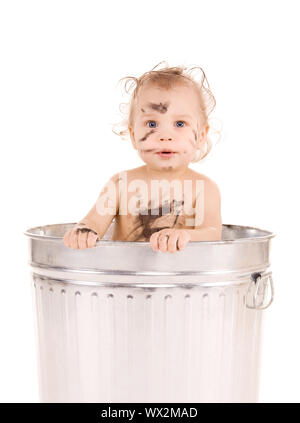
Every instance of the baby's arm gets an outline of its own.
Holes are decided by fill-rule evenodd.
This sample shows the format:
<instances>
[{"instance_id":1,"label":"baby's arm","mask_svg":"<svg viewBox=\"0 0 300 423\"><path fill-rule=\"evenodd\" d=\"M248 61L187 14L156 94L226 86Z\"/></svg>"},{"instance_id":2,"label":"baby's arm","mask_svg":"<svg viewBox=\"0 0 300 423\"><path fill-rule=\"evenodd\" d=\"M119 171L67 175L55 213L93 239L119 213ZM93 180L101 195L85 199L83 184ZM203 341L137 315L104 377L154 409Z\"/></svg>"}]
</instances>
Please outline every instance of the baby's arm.
<instances>
[{"instance_id":1,"label":"baby's arm","mask_svg":"<svg viewBox=\"0 0 300 423\"><path fill-rule=\"evenodd\" d=\"M182 251L189 241L209 241L222 240L221 206L219 189L215 183L209 179L205 179L203 194L198 194L195 209L195 216L194 227L190 229L167 228L159 231L151 235L150 239L150 243L154 251L160 250L164 252L168 251L174 254L177 250Z\"/></svg>"},{"instance_id":2,"label":"baby's arm","mask_svg":"<svg viewBox=\"0 0 300 423\"><path fill-rule=\"evenodd\" d=\"M222 239L222 230L221 207L221 201L219 189L215 182L207 178L204 183L203 199L200 195L197 208L197 202L195 209L195 224L193 229L186 230L190 235L190 241L213 241Z\"/></svg>"},{"instance_id":3,"label":"baby's arm","mask_svg":"<svg viewBox=\"0 0 300 423\"><path fill-rule=\"evenodd\" d=\"M82 249L94 247L98 239L102 238L106 232L112 221L118 212L119 206L119 174L115 174L108 181L103 188L95 204L85 217L64 235L64 242L67 247L75 249ZM103 211L101 213L101 204L104 205ZM108 188L114 186L114 191ZM112 207L108 210L108 206ZM108 201L108 195L110 196Z\"/></svg>"}]
</instances>

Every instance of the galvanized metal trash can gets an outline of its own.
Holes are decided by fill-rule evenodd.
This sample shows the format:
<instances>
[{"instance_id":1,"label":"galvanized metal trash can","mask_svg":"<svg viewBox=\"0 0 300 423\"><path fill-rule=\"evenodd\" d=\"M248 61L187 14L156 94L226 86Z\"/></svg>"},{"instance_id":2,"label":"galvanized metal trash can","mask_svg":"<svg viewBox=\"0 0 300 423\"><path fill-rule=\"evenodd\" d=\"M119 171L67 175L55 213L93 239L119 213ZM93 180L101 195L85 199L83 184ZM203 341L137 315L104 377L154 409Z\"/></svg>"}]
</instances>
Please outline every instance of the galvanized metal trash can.
<instances>
[{"instance_id":1,"label":"galvanized metal trash can","mask_svg":"<svg viewBox=\"0 0 300 423\"><path fill-rule=\"evenodd\" d=\"M58 224L32 228L25 232L29 239L31 273L36 311L39 369L40 401L48 402L258 402L263 312L273 300L273 285L269 259L270 241L274 234L260 229L233 225L223 225L222 241L190 242L183 251L174 254L153 251L148 242L118 242L109 240L114 220L104 238L92 249L72 250L63 244L63 235L74 224Z\"/></svg>"}]
</instances>

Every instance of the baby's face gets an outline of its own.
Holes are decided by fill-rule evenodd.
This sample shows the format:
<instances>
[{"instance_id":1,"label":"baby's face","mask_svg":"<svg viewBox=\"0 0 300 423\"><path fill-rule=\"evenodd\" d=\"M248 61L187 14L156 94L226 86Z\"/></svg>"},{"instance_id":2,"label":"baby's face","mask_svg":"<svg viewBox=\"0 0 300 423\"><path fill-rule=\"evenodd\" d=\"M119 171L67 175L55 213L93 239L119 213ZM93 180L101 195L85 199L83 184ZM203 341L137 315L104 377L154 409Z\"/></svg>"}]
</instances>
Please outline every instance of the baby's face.
<instances>
[{"instance_id":1,"label":"baby's face","mask_svg":"<svg viewBox=\"0 0 300 423\"><path fill-rule=\"evenodd\" d=\"M158 170L162 170L167 168L178 169L185 167L191 162L197 150L205 140L205 136L208 129L208 125L204 127L199 120L201 120L199 100L192 87L182 86L178 86L168 90L163 89L153 86L149 86L141 89L137 104L133 129L130 127L130 134L133 145L138 151L140 156L145 163ZM162 153L162 149L171 152L169 153Z\"/></svg>"}]
</instances>

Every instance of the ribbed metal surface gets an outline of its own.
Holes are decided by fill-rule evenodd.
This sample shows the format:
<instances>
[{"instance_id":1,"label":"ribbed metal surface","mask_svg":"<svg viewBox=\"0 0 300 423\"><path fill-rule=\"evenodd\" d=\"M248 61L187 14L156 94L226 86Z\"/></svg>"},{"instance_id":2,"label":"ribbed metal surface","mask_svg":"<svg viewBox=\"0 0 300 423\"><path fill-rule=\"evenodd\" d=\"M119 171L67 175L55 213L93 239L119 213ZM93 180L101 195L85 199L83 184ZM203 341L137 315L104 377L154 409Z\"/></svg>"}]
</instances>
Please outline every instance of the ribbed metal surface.
<instances>
[{"instance_id":1,"label":"ribbed metal surface","mask_svg":"<svg viewBox=\"0 0 300 423\"><path fill-rule=\"evenodd\" d=\"M42 402L254 402L258 400L261 338L263 310L249 309L244 305L264 304L268 286L270 240L274 234L255 228L223 224L222 241L202 242L190 242L182 252L172 253L154 252L147 242L113 242L108 238L114 226L110 227L104 239L98 242L95 248L84 250L73 250L64 246L62 236L73 224L60 224L29 229L26 234L29 238L29 260L34 288L39 355L40 397ZM261 284L253 283L253 275L261 275Z\"/></svg>"},{"instance_id":2,"label":"ribbed metal surface","mask_svg":"<svg viewBox=\"0 0 300 423\"><path fill-rule=\"evenodd\" d=\"M199 286L188 288L176 287L164 288L89 287L63 283L33 275L37 312L40 367L40 394L42 402L255 402L258 398L258 385L262 312L248 309L243 305L248 283L232 286L203 288Z\"/></svg>"}]
</instances>

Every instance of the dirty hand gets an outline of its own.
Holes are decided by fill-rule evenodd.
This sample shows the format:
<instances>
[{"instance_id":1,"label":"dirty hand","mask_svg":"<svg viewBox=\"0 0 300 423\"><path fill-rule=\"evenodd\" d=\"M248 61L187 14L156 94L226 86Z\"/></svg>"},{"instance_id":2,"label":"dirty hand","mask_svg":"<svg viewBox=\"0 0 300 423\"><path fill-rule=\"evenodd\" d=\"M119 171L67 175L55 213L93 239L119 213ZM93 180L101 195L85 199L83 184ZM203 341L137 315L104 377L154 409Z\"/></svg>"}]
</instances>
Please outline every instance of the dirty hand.
<instances>
[{"instance_id":1,"label":"dirty hand","mask_svg":"<svg viewBox=\"0 0 300 423\"><path fill-rule=\"evenodd\" d=\"M91 248L95 246L98 239L98 236L94 231L87 228L81 228L81 229L76 225L65 234L63 239L65 246L66 246L73 249L82 249Z\"/></svg>"},{"instance_id":2,"label":"dirty hand","mask_svg":"<svg viewBox=\"0 0 300 423\"><path fill-rule=\"evenodd\" d=\"M181 251L185 248L186 244L190 241L191 238L190 233L183 229L177 229L167 228L154 233L150 236L150 243L154 252L159 250L163 252L170 251L168 252L174 253L178 250Z\"/></svg>"}]
</instances>

